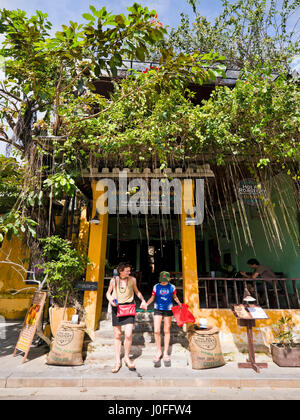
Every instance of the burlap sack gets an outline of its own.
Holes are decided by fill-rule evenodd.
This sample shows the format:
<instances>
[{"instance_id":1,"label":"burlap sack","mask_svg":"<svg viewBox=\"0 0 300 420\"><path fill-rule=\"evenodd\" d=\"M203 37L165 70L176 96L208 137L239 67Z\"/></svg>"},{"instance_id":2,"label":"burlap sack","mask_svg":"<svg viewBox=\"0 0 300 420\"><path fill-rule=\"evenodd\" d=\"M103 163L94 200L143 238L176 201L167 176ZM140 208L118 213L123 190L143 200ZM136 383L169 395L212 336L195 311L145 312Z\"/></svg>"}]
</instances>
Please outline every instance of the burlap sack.
<instances>
[{"instance_id":1,"label":"burlap sack","mask_svg":"<svg viewBox=\"0 0 300 420\"><path fill-rule=\"evenodd\" d=\"M190 331L188 336L189 340L189 347L191 356L192 364L192 369L204 369L216 367L225 365L223 354L221 348L219 337L219 332L217 328L213 327L207 327L207 329L202 329L194 325Z\"/></svg>"},{"instance_id":2,"label":"burlap sack","mask_svg":"<svg viewBox=\"0 0 300 420\"><path fill-rule=\"evenodd\" d=\"M62 321L60 324L50 351L47 357L47 364L54 365L59 365L78 366L83 364L82 354L82 350L86 325L83 323L78 324L73 324L69 321Z\"/></svg>"}]
</instances>

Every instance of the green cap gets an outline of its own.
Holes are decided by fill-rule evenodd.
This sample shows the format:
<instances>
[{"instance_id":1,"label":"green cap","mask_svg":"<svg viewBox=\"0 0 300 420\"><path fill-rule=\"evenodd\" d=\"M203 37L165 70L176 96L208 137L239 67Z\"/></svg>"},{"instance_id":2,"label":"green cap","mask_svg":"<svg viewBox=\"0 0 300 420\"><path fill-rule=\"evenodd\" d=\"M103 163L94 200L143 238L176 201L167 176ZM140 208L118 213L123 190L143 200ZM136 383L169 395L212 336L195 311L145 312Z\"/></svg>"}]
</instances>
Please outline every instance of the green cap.
<instances>
[{"instance_id":1,"label":"green cap","mask_svg":"<svg viewBox=\"0 0 300 420\"><path fill-rule=\"evenodd\" d=\"M170 280L170 273L165 271L162 271L159 276L159 282L169 282Z\"/></svg>"}]
</instances>

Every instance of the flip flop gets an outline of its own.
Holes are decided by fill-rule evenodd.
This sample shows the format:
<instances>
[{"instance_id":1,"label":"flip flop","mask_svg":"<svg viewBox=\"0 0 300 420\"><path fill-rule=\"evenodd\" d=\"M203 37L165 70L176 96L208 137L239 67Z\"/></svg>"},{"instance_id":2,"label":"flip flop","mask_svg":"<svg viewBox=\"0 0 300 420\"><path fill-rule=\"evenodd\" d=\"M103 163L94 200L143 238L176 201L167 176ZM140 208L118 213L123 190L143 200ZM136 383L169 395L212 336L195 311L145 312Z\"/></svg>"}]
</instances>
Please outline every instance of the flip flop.
<instances>
[{"instance_id":1,"label":"flip flop","mask_svg":"<svg viewBox=\"0 0 300 420\"><path fill-rule=\"evenodd\" d=\"M171 367L171 360L169 356L164 356L163 359L165 367Z\"/></svg>"},{"instance_id":2,"label":"flip flop","mask_svg":"<svg viewBox=\"0 0 300 420\"><path fill-rule=\"evenodd\" d=\"M129 370L133 371L137 369L136 368L133 362L129 360L130 361L126 361L124 360L125 365L127 366Z\"/></svg>"},{"instance_id":3,"label":"flip flop","mask_svg":"<svg viewBox=\"0 0 300 420\"><path fill-rule=\"evenodd\" d=\"M122 365L121 361L120 363L116 363L116 364L111 370L112 373L117 373L120 369Z\"/></svg>"},{"instance_id":4,"label":"flip flop","mask_svg":"<svg viewBox=\"0 0 300 420\"><path fill-rule=\"evenodd\" d=\"M155 367L160 367L161 365L161 363L162 355L158 356L156 356L153 358L153 362Z\"/></svg>"}]
</instances>

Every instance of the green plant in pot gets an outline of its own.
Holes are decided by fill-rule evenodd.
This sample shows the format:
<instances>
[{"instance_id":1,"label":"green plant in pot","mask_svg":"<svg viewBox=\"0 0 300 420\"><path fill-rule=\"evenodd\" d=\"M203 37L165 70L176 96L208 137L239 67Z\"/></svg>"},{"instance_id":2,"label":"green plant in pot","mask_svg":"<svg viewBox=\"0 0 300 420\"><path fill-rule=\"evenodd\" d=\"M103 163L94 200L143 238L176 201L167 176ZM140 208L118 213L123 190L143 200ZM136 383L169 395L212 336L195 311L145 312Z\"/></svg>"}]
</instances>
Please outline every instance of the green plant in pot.
<instances>
[{"instance_id":1,"label":"green plant in pot","mask_svg":"<svg viewBox=\"0 0 300 420\"><path fill-rule=\"evenodd\" d=\"M278 365L284 367L300 367L300 343L295 343L294 335L293 331L294 331L295 326L291 317L282 317L277 323L273 325L273 329L275 342L271 344L271 352L273 361Z\"/></svg>"},{"instance_id":2,"label":"green plant in pot","mask_svg":"<svg viewBox=\"0 0 300 420\"><path fill-rule=\"evenodd\" d=\"M54 308L59 308L58 312L58 316L61 320L65 311L61 309L66 306L70 306L75 310L66 312L72 314L78 313L81 320L84 316L84 311L82 303L82 294L74 288L75 282L81 279L86 269L88 262L87 256L81 255L77 250L73 248L70 242L55 235L47 238L40 239L43 248L42 255L44 262L36 267L43 269L43 273L47 278L48 289L53 302L53 306L50 315L50 322L54 317ZM56 328L51 325L53 335ZM58 324L59 320L54 323Z\"/></svg>"}]
</instances>

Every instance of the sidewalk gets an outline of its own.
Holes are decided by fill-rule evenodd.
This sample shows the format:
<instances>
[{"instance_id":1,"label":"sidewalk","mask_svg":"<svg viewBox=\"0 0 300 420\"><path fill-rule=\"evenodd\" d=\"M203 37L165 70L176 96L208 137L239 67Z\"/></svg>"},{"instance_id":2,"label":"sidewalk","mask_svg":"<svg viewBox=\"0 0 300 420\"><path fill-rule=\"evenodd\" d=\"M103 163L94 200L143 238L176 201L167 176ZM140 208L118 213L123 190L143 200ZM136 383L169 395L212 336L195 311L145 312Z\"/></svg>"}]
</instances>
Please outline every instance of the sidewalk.
<instances>
[{"instance_id":1,"label":"sidewalk","mask_svg":"<svg viewBox=\"0 0 300 420\"><path fill-rule=\"evenodd\" d=\"M90 361L81 366L75 367L49 366L45 364L45 356L48 346L32 347L29 353L27 361L23 364L23 353L18 352L17 356L13 358L13 352L15 347L22 322L9 322L0 325L0 388L43 387L162 387L215 387L238 388L268 387L277 388L300 388L300 368L281 368L268 359L268 369L262 369L259 375L251 369L239 369L236 362L228 362L225 366L212 369L200 370L193 370L190 366L182 367L166 367L154 368L150 359L139 357L135 359L136 371L130 371L124 365L116 375L111 373L111 361L107 360L100 364Z\"/></svg>"}]
</instances>

